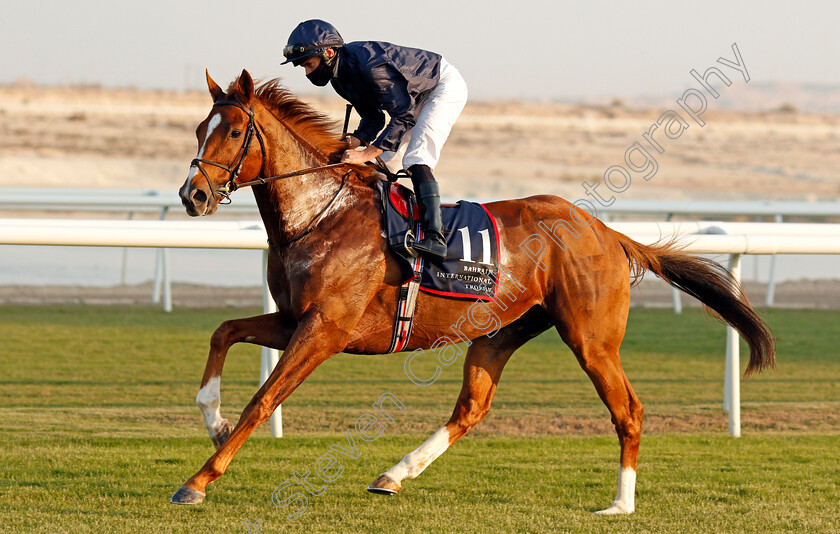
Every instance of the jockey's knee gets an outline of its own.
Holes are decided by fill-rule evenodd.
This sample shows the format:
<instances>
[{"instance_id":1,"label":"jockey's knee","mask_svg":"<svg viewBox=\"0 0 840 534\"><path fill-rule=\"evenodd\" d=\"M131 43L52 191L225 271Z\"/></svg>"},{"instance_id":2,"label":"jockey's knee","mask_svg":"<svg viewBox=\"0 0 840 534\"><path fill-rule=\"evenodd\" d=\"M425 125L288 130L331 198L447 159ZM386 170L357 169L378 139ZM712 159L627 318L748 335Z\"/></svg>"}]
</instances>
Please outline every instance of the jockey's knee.
<instances>
[{"instance_id":1,"label":"jockey's knee","mask_svg":"<svg viewBox=\"0 0 840 534\"><path fill-rule=\"evenodd\" d=\"M418 184L425 183L432 183L436 182L435 178L430 167L424 164L418 164L410 166L408 170L411 177L412 183L416 189Z\"/></svg>"}]
</instances>

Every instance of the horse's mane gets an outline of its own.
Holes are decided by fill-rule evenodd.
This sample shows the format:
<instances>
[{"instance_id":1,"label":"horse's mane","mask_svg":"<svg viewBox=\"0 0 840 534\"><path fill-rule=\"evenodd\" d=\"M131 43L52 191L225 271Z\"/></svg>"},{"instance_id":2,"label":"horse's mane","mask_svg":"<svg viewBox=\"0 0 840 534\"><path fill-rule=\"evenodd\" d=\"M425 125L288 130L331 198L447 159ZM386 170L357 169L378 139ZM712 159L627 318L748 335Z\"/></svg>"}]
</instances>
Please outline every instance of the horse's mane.
<instances>
[{"instance_id":1,"label":"horse's mane","mask_svg":"<svg viewBox=\"0 0 840 534\"><path fill-rule=\"evenodd\" d=\"M303 140L325 156L332 162L336 162L347 146L344 142L339 140L336 131L336 122L324 114L315 110L308 104L300 100L290 91L281 85L279 77L260 84L255 89L255 97L283 124L299 138ZM375 178L376 171L371 167L366 166L360 167L356 166L365 182ZM229 97L243 96L237 95L238 83L238 78L231 83L228 91Z\"/></svg>"}]
</instances>

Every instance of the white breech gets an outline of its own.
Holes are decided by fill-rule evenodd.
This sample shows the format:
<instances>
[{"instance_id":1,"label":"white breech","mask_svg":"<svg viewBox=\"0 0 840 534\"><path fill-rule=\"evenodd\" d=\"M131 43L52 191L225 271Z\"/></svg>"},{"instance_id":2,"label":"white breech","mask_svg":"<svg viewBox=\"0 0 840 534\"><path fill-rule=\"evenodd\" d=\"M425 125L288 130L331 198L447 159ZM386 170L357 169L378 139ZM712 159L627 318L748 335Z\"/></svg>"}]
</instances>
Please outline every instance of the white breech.
<instances>
[{"instance_id":1,"label":"white breech","mask_svg":"<svg viewBox=\"0 0 840 534\"><path fill-rule=\"evenodd\" d=\"M418 164L428 165L433 170L439 161L441 150L447 139L455 122L466 104L468 93L467 85L460 73L456 68L441 58L440 69L440 78L438 84L427 96L420 108L415 126L405 133L397 151L384 153L380 156L392 172Z\"/></svg>"}]
</instances>

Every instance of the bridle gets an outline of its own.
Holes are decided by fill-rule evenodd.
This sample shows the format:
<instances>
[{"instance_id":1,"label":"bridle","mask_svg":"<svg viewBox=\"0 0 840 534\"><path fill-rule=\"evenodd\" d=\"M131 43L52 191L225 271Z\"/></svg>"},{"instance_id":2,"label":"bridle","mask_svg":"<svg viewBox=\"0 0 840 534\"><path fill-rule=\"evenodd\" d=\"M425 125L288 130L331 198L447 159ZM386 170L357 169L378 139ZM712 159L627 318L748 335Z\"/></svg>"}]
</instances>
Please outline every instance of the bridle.
<instances>
[{"instance_id":1,"label":"bridle","mask_svg":"<svg viewBox=\"0 0 840 534\"><path fill-rule=\"evenodd\" d=\"M237 101L229 100L214 102L213 107L231 105L237 107L247 114L249 120L244 140L231 165L225 165L218 162L197 157L192 160L190 166L198 169L205 178L214 197L219 193L223 200L229 200L229 193L237 189L236 181L250 149L255 134L260 144L262 159L260 174L262 174L265 161L265 143L256 126L253 107L247 108ZM219 191L214 188L208 174L200 163L208 164L222 169L229 174L229 180Z\"/></svg>"},{"instance_id":2,"label":"bridle","mask_svg":"<svg viewBox=\"0 0 840 534\"><path fill-rule=\"evenodd\" d=\"M234 100L226 100L213 103L213 107L231 105L239 108L247 115L249 120L243 144L235 156L232 165L225 165L218 162L196 157L191 162L191 167L196 167L206 179L213 195L218 194L229 202L229 194L242 187L264 184L281 179L304 175L340 166L346 166L346 163L336 163L312 167L279 175L258 178L245 182L237 183L236 181L249 151L254 137L258 140L261 150L261 164L259 175L263 173L265 166L265 156L266 152L264 140L256 124L253 107L246 107ZM229 174L229 178L225 185L215 190L206 171L200 164L202 163L208 164L222 169Z\"/></svg>"},{"instance_id":3,"label":"bridle","mask_svg":"<svg viewBox=\"0 0 840 534\"><path fill-rule=\"evenodd\" d=\"M214 198L218 193L220 197L219 204L230 204L230 194L240 188L263 184L281 179L304 175L332 168L349 165L345 163L335 163L312 167L275 176L262 177L265 166L266 149L264 140L257 126L253 106L247 108L237 101L233 100L222 100L214 103L213 107L230 105L237 107L247 114L249 120L243 143L231 164L227 165L214 161L196 157L191 162L191 167L196 167L205 178ZM261 167L256 179L240 183L236 182L249 151L254 137L258 140L261 150ZM288 241L281 244L269 244L273 247L282 247L299 240L312 231L325 213L338 197L346 185L349 177L349 172L342 177L341 185L327 205L312 219L305 229ZM212 165L222 169L229 174L229 178L225 185L217 189L213 187L208 174L201 163Z\"/></svg>"}]
</instances>

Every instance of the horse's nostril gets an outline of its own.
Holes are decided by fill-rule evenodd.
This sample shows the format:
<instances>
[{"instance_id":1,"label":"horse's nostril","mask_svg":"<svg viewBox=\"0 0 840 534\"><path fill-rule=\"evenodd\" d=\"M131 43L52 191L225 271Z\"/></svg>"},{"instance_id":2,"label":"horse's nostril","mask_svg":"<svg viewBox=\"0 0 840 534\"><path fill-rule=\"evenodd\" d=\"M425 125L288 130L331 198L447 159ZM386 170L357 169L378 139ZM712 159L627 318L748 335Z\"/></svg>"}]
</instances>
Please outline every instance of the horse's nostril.
<instances>
[{"instance_id":1,"label":"horse's nostril","mask_svg":"<svg viewBox=\"0 0 840 534\"><path fill-rule=\"evenodd\" d=\"M191 196L194 204L199 205L204 204L207 200L207 196L203 190L199 189L194 189Z\"/></svg>"}]
</instances>

